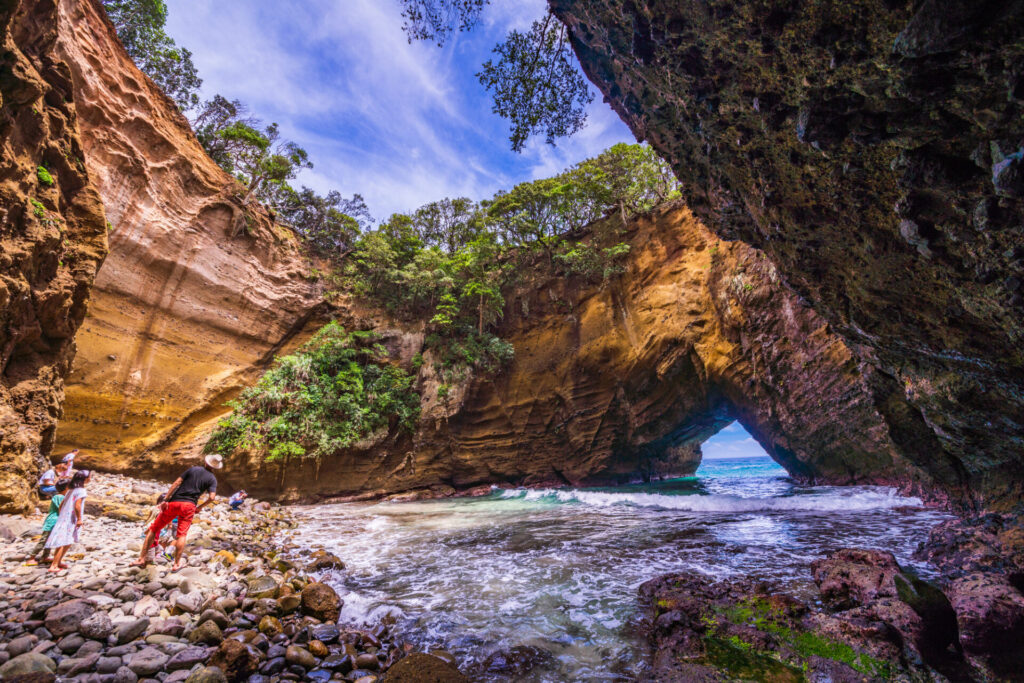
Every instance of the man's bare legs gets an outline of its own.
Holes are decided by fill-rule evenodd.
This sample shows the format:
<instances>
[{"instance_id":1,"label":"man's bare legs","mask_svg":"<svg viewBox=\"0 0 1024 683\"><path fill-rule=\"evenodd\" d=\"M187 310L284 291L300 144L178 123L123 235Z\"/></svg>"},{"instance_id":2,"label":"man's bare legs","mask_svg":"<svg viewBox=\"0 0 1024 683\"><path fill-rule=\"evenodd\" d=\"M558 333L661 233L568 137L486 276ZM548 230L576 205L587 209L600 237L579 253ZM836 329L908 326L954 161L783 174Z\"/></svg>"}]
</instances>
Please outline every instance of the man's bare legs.
<instances>
[{"instance_id":1,"label":"man's bare legs","mask_svg":"<svg viewBox=\"0 0 1024 683\"><path fill-rule=\"evenodd\" d=\"M174 561L171 571L173 572L178 571L181 567L181 561L186 542L186 536L181 536L176 538L173 542L175 548Z\"/></svg>"},{"instance_id":2,"label":"man's bare legs","mask_svg":"<svg viewBox=\"0 0 1024 683\"><path fill-rule=\"evenodd\" d=\"M151 547L154 543L155 535L151 528L147 533L143 543L139 558L129 566L142 567L148 566L148 556Z\"/></svg>"}]
</instances>

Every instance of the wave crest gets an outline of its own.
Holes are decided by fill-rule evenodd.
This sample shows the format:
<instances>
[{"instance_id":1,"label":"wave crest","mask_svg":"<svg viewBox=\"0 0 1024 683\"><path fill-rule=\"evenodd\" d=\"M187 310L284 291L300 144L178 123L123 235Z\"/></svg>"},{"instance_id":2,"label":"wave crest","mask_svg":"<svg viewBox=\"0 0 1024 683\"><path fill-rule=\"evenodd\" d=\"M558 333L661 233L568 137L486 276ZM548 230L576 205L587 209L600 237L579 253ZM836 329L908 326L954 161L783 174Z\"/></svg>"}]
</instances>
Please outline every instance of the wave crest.
<instances>
[{"instance_id":1,"label":"wave crest","mask_svg":"<svg viewBox=\"0 0 1024 683\"><path fill-rule=\"evenodd\" d=\"M728 495L667 495L651 493L632 493L589 491L574 489L510 489L497 491L502 498L582 504L595 507L607 507L619 505L697 512L725 513L733 512L794 511L820 512L825 511L857 511L903 507L920 507L924 505L919 498L899 496L895 489L884 488L833 490L804 495L763 498Z\"/></svg>"}]
</instances>

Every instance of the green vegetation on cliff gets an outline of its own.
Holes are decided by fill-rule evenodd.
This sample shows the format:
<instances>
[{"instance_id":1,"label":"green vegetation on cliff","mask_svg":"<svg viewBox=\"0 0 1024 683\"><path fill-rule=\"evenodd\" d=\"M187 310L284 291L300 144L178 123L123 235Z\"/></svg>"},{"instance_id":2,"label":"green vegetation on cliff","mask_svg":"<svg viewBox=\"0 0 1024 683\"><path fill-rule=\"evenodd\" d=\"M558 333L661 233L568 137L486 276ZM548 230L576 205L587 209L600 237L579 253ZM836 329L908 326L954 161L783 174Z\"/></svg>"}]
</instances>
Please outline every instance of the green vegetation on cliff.
<instances>
[{"instance_id":1,"label":"green vegetation on cliff","mask_svg":"<svg viewBox=\"0 0 1024 683\"><path fill-rule=\"evenodd\" d=\"M269 462L293 457L318 459L355 446L361 441L396 429L411 431L420 415L419 397L412 387L413 377L401 368L388 362L387 353L373 333L361 332L348 333L337 323L332 321L296 352L277 360L277 365L230 404L234 412L221 421L205 449L226 454L241 450L262 453Z\"/></svg>"}]
</instances>

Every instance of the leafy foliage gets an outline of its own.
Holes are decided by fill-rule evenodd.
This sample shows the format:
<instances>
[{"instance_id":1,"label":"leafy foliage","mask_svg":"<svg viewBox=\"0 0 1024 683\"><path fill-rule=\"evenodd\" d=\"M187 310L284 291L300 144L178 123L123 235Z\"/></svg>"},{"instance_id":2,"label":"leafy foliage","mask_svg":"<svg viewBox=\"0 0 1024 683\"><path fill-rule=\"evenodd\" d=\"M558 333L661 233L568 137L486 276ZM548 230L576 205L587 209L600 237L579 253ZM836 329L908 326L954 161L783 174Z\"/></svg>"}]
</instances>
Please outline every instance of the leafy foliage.
<instances>
[{"instance_id":1,"label":"leafy foliage","mask_svg":"<svg viewBox=\"0 0 1024 683\"><path fill-rule=\"evenodd\" d=\"M443 45L454 31L468 31L475 27L478 22L483 8L490 0L400 0L403 7L402 17L405 21L403 27L410 40L423 40L436 42L439 46Z\"/></svg>"},{"instance_id":2,"label":"leafy foliage","mask_svg":"<svg viewBox=\"0 0 1024 683\"><path fill-rule=\"evenodd\" d=\"M199 103L198 92L202 82L198 75L189 50L179 47L164 31L167 18L167 8L164 0L101 0L108 16L114 25L127 53L144 72L184 111L194 108Z\"/></svg>"},{"instance_id":3,"label":"leafy foliage","mask_svg":"<svg viewBox=\"0 0 1024 683\"><path fill-rule=\"evenodd\" d=\"M568 41L567 29L548 11L543 18L533 22L528 32L513 30L494 49L495 58L485 62L476 78L493 95L493 112L507 119L511 123L510 141L513 151L521 151L531 135L542 134L548 144L554 144L557 138L571 135L582 129L586 121L586 107L593 99L588 83L578 67ZM404 27L409 40L431 40L441 47L454 32L471 30L477 26L484 8L491 0L402 0Z\"/></svg>"},{"instance_id":4,"label":"leafy foliage","mask_svg":"<svg viewBox=\"0 0 1024 683\"><path fill-rule=\"evenodd\" d=\"M523 183L480 204L464 198L435 201L408 215L394 214L375 230L362 233L344 267L345 283L357 294L374 299L397 315L428 321L428 344L447 367L465 366L494 370L510 360L513 351L492 333L506 306L505 291L519 276L538 267L536 256L541 254L554 272L595 282L605 281L620 273L630 248L619 240L626 218L679 195L679 189L667 165L647 147L621 144L554 177ZM594 223L607 215L621 219ZM587 225L592 225L587 239L583 239Z\"/></svg>"},{"instance_id":5,"label":"leafy foliage","mask_svg":"<svg viewBox=\"0 0 1024 683\"><path fill-rule=\"evenodd\" d=\"M498 59L486 61L477 75L480 82L493 96L493 112L511 121L510 143L513 150L519 153L532 135L543 134L547 143L553 145L556 139L574 134L584 126L586 121L586 107L593 99L588 83L575 63L575 57L568 44L565 27L548 12L543 20L535 21L528 32L512 31L492 50Z\"/></svg>"},{"instance_id":6,"label":"leafy foliage","mask_svg":"<svg viewBox=\"0 0 1024 683\"><path fill-rule=\"evenodd\" d=\"M47 186L52 186L55 182L51 174L47 168L43 166L37 166L37 179L40 184Z\"/></svg>"},{"instance_id":7,"label":"leafy foliage","mask_svg":"<svg viewBox=\"0 0 1024 683\"><path fill-rule=\"evenodd\" d=\"M387 354L371 332L347 332L336 322L330 322L296 353L278 359L275 367L266 373L256 385L244 391L237 400L229 402L234 412L222 420L206 445L206 452L232 453L243 449L263 454L267 461L286 460L293 457L320 459L356 446L360 441L386 430L412 431L419 416L420 406L419 397L412 387L413 377L402 369L387 362Z\"/></svg>"}]
</instances>

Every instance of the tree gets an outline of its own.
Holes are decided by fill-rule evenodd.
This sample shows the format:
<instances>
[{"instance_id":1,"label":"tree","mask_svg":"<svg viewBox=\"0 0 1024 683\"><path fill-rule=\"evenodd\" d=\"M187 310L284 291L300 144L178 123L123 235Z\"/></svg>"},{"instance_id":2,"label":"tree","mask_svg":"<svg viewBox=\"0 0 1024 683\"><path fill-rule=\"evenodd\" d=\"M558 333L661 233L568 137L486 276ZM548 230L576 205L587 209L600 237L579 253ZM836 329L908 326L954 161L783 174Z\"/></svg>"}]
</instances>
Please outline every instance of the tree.
<instances>
[{"instance_id":1,"label":"tree","mask_svg":"<svg viewBox=\"0 0 1024 683\"><path fill-rule=\"evenodd\" d=\"M140 69L150 77L177 105L183 112L198 106L198 91L202 82L198 75L189 50L177 46L164 30L167 18L167 7L163 0L103 0L103 5L126 51Z\"/></svg>"},{"instance_id":2,"label":"tree","mask_svg":"<svg viewBox=\"0 0 1024 683\"><path fill-rule=\"evenodd\" d=\"M290 225L318 251L324 255L342 259L352 251L361 229L366 227L373 221L363 198L357 194L349 199L344 199L338 191L331 191L325 196L319 195L307 186L298 191L283 183L281 190L274 203L281 219Z\"/></svg>"},{"instance_id":3,"label":"tree","mask_svg":"<svg viewBox=\"0 0 1024 683\"><path fill-rule=\"evenodd\" d=\"M236 123L242 123L251 128L255 128L260 125L258 120L248 115L247 107L239 100L230 100L218 94L204 103L197 113L190 121L197 138L208 154L216 163L229 172L235 167L228 141L221 133Z\"/></svg>"},{"instance_id":4,"label":"tree","mask_svg":"<svg viewBox=\"0 0 1024 683\"><path fill-rule=\"evenodd\" d=\"M543 134L547 143L554 145L557 138L574 134L586 124L586 107L593 99L588 83L579 69L567 39L567 29L548 11L543 18L534 22L528 32L512 31L493 50L496 58L485 62L476 78L493 95L493 112L511 121L510 143L513 150L519 152L532 135ZM472 30L479 22L482 10L491 0L401 0L405 22L403 26L410 40L429 40L441 47L454 32Z\"/></svg>"},{"instance_id":5,"label":"tree","mask_svg":"<svg viewBox=\"0 0 1024 683\"><path fill-rule=\"evenodd\" d=\"M549 13L542 20L533 22L529 32L510 31L504 42L498 44L493 51L499 59L486 61L477 75L479 82L493 95L493 111L511 122L510 144L513 150L519 152L533 134L543 134L547 143L554 145L556 138L573 135L584 126L586 121L586 107L593 99L588 83L575 63L575 58L568 44L565 26Z\"/></svg>"},{"instance_id":6,"label":"tree","mask_svg":"<svg viewBox=\"0 0 1024 683\"><path fill-rule=\"evenodd\" d=\"M271 123L262 132L245 122L236 120L218 133L230 160L229 170L248 188L243 199L254 198L263 201L270 200L286 181L292 179L301 168L313 168L305 150L292 142L281 140L277 123Z\"/></svg>"},{"instance_id":7,"label":"tree","mask_svg":"<svg viewBox=\"0 0 1024 683\"><path fill-rule=\"evenodd\" d=\"M425 244L438 246L448 253L453 253L466 244L482 229L478 204L465 197L452 199L448 198L427 204L416 210L412 217L414 227Z\"/></svg>"}]
</instances>

